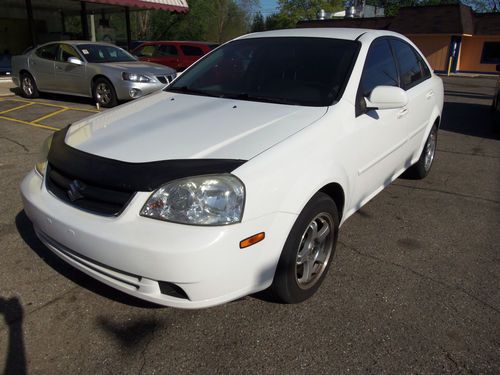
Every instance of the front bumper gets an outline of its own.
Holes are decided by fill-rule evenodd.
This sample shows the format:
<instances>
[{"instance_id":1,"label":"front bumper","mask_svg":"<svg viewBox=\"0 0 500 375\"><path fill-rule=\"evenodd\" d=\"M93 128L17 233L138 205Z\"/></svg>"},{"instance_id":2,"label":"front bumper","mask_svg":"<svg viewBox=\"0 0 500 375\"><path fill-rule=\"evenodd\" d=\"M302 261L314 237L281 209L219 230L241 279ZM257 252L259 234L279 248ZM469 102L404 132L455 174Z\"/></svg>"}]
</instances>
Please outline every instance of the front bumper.
<instances>
[{"instance_id":1,"label":"front bumper","mask_svg":"<svg viewBox=\"0 0 500 375\"><path fill-rule=\"evenodd\" d=\"M224 303L267 288L272 282L277 263L285 240L296 218L295 214L277 213L234 225L214 227L191 226L165 222L139 216L139 212L150 193L138 192L119 217L106 217L86 212L68 205L48 192L39 175L32 171L26 176L20 187L26 213L33 223L38 236L47 247L70 264L100 281L124 292L158 304L182 308L202 308ZM263 230L266 234L265 240L246 249L239 249L239 241ZM161 293L161 282L172 283L183 290L188 298L181 298Z\"/></svg>"},{"instance_id":2,"label":"front bumper","mask_svg":"<svg viewBox=\"0 0 500 375\"><path fill-rule=\"evenodd\" d=\"M114 86L117 96L118 100L129 100L138 98L159 90L164 88L169 84L165 84L158 81L154 82L135 82L123 80L119 80L118 82L114 82Z\"/></svg>"}]
</instances>

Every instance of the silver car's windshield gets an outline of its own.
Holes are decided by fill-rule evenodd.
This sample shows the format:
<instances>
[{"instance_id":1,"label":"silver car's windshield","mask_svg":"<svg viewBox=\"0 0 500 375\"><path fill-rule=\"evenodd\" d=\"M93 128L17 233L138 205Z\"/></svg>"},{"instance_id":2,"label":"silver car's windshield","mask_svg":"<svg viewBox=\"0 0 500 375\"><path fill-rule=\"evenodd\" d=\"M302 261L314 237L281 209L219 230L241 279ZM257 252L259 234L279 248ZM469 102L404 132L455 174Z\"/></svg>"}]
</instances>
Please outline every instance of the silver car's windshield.
<instances>
[{"instance_id":1,"label":"silver car's windshield","mask_svg":"<svg viewBox=\"0 0 500 375\"><path fill-rule=\"evenodd\" d=\"M77 47L82 54L89 63L101 63L118 62L122 62L137 61L134 57L124 50L118 47L108 45L90 44L82 44L77 46Z\"/></svg>"}]
</instances>

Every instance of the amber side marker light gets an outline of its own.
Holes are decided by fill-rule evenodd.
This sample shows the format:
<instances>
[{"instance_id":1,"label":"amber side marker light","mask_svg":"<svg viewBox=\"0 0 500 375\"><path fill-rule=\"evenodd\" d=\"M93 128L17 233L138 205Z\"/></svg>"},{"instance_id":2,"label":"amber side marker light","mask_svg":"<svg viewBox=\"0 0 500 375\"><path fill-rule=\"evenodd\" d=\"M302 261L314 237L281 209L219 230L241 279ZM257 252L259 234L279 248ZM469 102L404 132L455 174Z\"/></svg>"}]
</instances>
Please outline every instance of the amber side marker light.
<instances>
[{"instance_id":1,"label":"amber side marker light","mask_svg":"<svg viewBox=\"0 0 500 375\"><path fill-rule=\"evenodd\" d=\"M265 233L263 232L259 232L261 233L256 234L245 239L241 241L240 242L240 247L241 249L246 248L255 244L265 239Z\"/></svg>"}]
</instances>

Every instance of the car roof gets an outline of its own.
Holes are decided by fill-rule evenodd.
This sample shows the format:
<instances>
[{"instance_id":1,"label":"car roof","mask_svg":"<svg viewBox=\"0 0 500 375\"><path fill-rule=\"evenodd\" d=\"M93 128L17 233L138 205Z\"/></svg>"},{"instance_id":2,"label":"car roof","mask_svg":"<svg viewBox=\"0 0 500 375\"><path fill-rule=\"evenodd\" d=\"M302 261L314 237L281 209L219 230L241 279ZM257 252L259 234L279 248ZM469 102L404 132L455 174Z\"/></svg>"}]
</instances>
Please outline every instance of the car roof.
<instances>
[{"instance_id":1,"label":"car roof","mask_svg":"<svg viewBox=\"0 0 500 375\"><path fill-rule=\"evenodd\" d=\"M204 45L209 46L215 44L220 44L215 42L197 41L187 41L167 40L162 40L160 41L147 41L142 44L150 44L161 43L163 44L168 43L185 44L189 44Z\"/></svg>"},{"instance_id":2,"label":"car roof","mask_svg":"<svg viewBox=\"0 0 500 375\"><path fill-rule=\"evenodd\" d=\"M349 40L359 40L362 38L367 41L382 36L394 36L401 37L401 35L397 33L385 30L379 30L356 28L299 28L295 29L288 29L268 31L248 34L237 39L239 39L269 37L306 37L329 38Z\"/></svg>"},{"instance_id":3,"label":"car roof","mask_svg":"<svg viewBox=\"0 0 500 375\"><path fill-rule=\"evenodd\" d=\"M75 46L84 44L87 45L107 45L116 47L120 47L116 45L111 43L105 42L95 42L84 40L62 40L60 41L53 41L42 44L43 45L45 45L57 43L62 43L71 45Z\"/></svg>"}]
</instances>

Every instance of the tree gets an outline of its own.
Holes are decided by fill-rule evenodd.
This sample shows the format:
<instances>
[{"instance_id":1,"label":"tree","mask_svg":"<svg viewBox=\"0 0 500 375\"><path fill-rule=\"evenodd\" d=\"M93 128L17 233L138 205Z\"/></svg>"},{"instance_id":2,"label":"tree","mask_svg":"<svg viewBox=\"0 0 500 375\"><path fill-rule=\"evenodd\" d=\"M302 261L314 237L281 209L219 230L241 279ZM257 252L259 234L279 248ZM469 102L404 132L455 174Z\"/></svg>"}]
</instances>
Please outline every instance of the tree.
<instances>
[{"instance_id":1,"label":"tree","mask_svg":"<svg viewBox=\"0 0 500 375\"><path fill-rule=\"evenodd\" d=\"M200 40L222 42L228 40L245 33L249 30L251 19L250 13L257 0L189 0L189 13L174 13L156 10L136 12L136 16L131 19L134 32L134 37L139 40Z\"/></svg>"},{"instance_id":2,"label":"tree","mask_svg":"<svg viewBox=\"0 0 500 375\"><path fill-rule=\"evenodd\" d=\"M323 9L327 12L335 12L344 9L344 1L340 0L278 0L279 10L279 14L284 15L290 19L295 21L294 25L300 20L311 20L316 19L316 15L319 10Z\"/></svg>"},{"instance_id":3,"label":"tree","mask_svg":"<svg viewBox=\"0 0 500 375\"><path fill-rule=\"evenodd\" d=\"M264 18L261 12L257 12L254 16L251 27L251 32L258 32L266 30Z\"/></svg>"}]
</instances>

